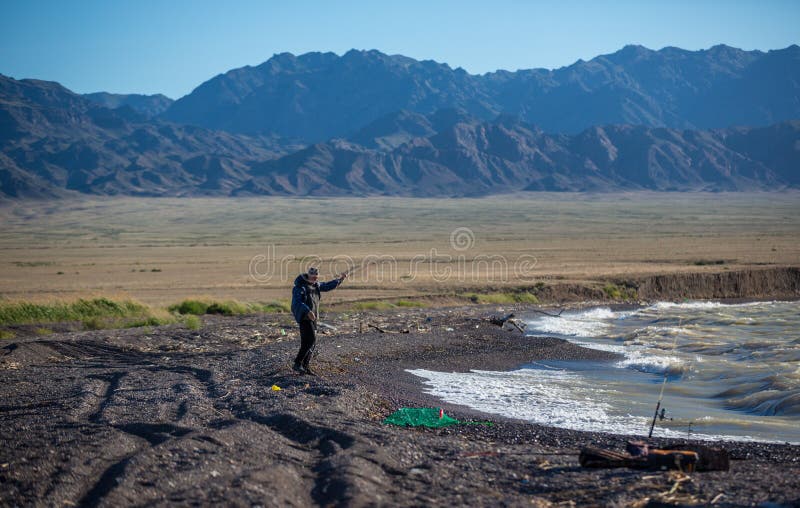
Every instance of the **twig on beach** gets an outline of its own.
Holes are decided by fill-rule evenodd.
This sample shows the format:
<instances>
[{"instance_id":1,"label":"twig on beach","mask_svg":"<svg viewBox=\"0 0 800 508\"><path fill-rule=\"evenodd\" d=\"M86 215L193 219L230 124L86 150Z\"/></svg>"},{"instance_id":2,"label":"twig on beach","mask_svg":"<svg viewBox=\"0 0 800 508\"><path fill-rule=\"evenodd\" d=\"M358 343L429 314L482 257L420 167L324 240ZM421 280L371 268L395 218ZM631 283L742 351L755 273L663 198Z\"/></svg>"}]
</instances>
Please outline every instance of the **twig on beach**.
<instances>
[{"instance_id":1,"label":"twig on beach","mask_svg":"<svg viewBox=\"0 0 800 508\"><path fill-rule=\"evenodd\" d=\"M525 332L526 324L523 322L521 325L519 321L520 320L512 319L508 321L510 323L517 328L520 332L524 334Z\"/></svg>"}]
</instances>

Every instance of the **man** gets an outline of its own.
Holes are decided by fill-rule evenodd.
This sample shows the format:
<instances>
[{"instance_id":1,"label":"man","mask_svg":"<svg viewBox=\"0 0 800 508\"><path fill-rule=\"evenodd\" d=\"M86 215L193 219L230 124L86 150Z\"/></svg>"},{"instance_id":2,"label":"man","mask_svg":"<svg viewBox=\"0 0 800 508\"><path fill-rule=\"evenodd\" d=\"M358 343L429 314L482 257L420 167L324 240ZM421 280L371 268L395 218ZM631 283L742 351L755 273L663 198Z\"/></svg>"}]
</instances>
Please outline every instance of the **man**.
<instances>
[{"instance_id":1,"label":"man","mask_svg":"<svg viewBox=\"0 0 800 508\"><path fill-rule=\"evenodd\" d=\"M321 296L321 292L330 291L338 287L347 276L345 272L337 278L321 284L317 282L318 276L318 269L312 266L307 273L301 274L295 279L293 288L291 309L294 316L299 325L301 337L301 344L300 349L294 361L293 370L302 374L316 375L309 367L309 363L313 354L316 341L316 327L318 316L319 303Z\"/></svg>"}]
</instances>

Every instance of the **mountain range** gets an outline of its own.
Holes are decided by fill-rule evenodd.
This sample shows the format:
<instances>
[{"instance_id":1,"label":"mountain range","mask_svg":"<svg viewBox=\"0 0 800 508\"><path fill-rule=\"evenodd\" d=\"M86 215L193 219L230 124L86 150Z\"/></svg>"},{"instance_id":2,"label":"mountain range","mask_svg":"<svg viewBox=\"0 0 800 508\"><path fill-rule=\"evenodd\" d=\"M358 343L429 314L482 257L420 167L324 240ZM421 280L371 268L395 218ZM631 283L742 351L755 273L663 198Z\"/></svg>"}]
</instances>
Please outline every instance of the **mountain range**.
<instances>
[{"instance_id":1,"label":"mountain range","mask_svg":"<svg viewBox=\"0 0 800 508\"><path fill-rule=\"evenodd\" d=\"M105 92L99 92L82 95L87 99L95 103L110 109L116 109L127 107L147 118L152 118L158 116L169 108L174 101L162 94L147 95L137 94L113 94Z\"/></svg>"},{"instance_id":2,"label":"mountain range","mask_svg":"<svg viewBox=\"0 0 800 508\"><path fill-rule=\"evenodd\" d=\"M158 95L75 94L55 82L16 79L0 75L0 197L52 197L78 193L165 196L208 195L356 195L471 196L523 190L585 191L636 190L770 190L800 187L800 47L764 52L719 46L695 52L671 48L655 51L628 45L620 51L553 71L539 69L471 75L443 64L372 51L351 51L340 57L331 53L279 54L257 67L245 67L214 77L177 101Z\"/></svg>"},{"instance_id":3,"label":"mountain range","mask_svg":"<svg viewBox=\"0 0 800 508\"><path fill-rule=\"evenodd\" d=\"M800 117L800 47L794 45L784 49L766 52L741 50L721 45L700 52L671 48L655 51L639 46L628 46L617 52L555 70L538 69L471 75L462 69L451 69L448 65L371 51L350 51L340 57L332 53L278 54L259 66L239 68L210 79L174 103L161 115L166 120L241 133L271 133L315 142L344 136L384 115L401 110L429 114L443 108L459 108L485 121L502 114L512 114L549 132L574 134L594 125L628 124L685 129L707 129L734 126L762 126Z\"/></svg>"}]
</instances>

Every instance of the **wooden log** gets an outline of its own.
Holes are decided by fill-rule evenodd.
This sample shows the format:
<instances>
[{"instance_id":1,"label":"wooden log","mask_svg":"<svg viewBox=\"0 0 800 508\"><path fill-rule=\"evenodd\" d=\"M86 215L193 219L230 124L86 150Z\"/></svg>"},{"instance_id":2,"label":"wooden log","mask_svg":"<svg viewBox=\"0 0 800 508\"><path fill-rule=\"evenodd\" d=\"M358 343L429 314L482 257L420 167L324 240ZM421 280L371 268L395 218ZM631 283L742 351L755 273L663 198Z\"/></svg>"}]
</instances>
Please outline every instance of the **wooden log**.
<instances>
[{"instance_id":1,"label":"wooden log","mask_svg":"<svg viewBox=\"0 0 800 508\"><path fill-rule=\"evenodd\" d=\"M671 450L649 449L646 455L633 456L627 453L621 453L593 447L585 447L580 451L579 462L583 467L592 468L611 468L626 467L634 469L653 470L679 470L685 472L694 472L700 462L700 456L697 452L688 450Z\"/></svg>"},{"instance_id":2,"label":"wooden log","mask_svg":"<svg viewBox=\"0 0 800 508\"><path fill-rule=\"evenodd\" d=\"M507 315L502 317L492 316L486 319L490 322L490 323L501 327L510 319L514 317L514 313L510 313Z\"/></svg>"}]
</instances>

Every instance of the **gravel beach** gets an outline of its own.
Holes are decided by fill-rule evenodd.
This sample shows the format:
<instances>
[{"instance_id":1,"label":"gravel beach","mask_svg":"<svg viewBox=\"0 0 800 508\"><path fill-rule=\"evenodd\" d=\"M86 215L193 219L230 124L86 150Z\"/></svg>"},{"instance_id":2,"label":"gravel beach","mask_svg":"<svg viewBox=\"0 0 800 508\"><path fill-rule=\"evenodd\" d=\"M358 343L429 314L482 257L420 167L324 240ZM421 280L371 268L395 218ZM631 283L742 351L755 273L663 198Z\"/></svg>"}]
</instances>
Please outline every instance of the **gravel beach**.
<instances>
[{"instance_id":1,"label":"gravel beach","mask_svg":"<svg viewBox=\"0 0 800 508\"><path fill-rule=\"evenodd\" d=\"M298 333L288 314L204 318L204 327L195 331L176 325L157 328L56 333L46 337L17 337L0 347L0 506L232 505L237 506L330 505L366 506L383 505L579 505L652 506L676 505L765 506L800 506L800 447L776 444L725 442L731 457L731 471L692 473L582 468L577 461L580 448L590 445L623 451L628 436L571 431L510 420L447 404L424 393L420 380L405 369L420 368L444 371L506 370L540 359L612 359L614 354L585 349L555 338L529 339L481 319L511 311L512 307L471 306L326 315L325 322L337 330L319 336L316 376L296 375L289 366L299 344ZM380 423L395 409L406 406L443 407L447 414L465 421L491 421L493 425L456 425L439 429L400 428Z\"/></svg>"}]
</instances>

